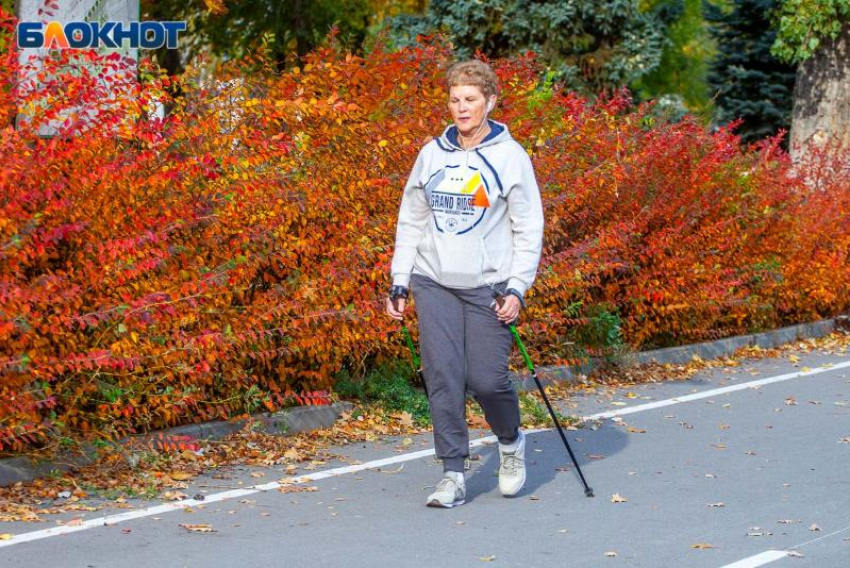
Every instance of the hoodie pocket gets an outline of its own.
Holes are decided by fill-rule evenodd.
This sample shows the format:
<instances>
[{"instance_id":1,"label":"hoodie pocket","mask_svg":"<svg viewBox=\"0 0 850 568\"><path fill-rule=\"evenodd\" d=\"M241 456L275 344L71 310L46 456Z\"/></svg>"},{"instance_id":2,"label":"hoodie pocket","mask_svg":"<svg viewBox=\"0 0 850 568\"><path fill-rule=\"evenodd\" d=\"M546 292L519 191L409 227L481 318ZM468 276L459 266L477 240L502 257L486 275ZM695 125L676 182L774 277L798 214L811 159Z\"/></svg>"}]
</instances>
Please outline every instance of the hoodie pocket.
<instances>
[{"instance_id":1,"label":"hoodie pocket","mask_svg":"<svg viewBox=\"0 0 850 568\"><path fill-rule=\"evenodd\" d=\"M434 255L440 283L446 286L466 288L486 285L483 276L486 260L481 238L477 235L466 234L462 235L441 233L434 233Z\"/></svg>"},{"instance_id":2,"label":"hoodie pocket","mask_svg":"<svg viewBox=\"0 0 850 568\"><path fill-rule=\"evenodd\" d=\"M482 270L484 278L491 283L494 279L501 282L502 278L503 251L499 250L491 250L484 238L480 236L482 256L484 260Z\"/></svg>"}]
</instances>

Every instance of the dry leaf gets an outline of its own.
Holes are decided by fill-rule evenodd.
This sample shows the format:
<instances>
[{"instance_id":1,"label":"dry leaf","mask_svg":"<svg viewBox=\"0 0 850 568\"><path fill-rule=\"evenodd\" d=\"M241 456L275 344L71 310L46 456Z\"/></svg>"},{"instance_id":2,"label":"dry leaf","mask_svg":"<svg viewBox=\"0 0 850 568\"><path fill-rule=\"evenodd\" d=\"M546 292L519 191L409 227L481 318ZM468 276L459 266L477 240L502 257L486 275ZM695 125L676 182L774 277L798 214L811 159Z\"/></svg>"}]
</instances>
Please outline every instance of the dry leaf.
<instances>
[{"instance_id":1,"label":"dry leaf","mask_svg":"<svg viewBox=\"0 0 850 568\"><path fill-rule=\"evenodd\" d=\"M493 555L490 555L481 557L480 556L480 560L485 562L489 562L494 560L497 558Z\"/></svg>"},{"instance_id":2,"label":"dry leaf","mask_svg":"<svg viewBox=\"0 0 850 568\"><path fill-rule=\"evenodd\" d=\"M814 532L821 531L821 529L817 524L813 523L809 528L809 530Z\"/></svg>"},{"instance_id":3,"label":"dry leaf","mask_svg":"<svg viewBox=\"0 0 850 568\"><path fill-rule=\"evenodd\" d=\"M585 456L592 460L600 460L605 458L605 456L604 455L594 454L585 454Z\"/></svg>"},{"instance_id":4,"label":"dry leaf","mask_svg":"<svg viewBox=\"0 0 850 568\"><path fill-rule=\"evenodd\" d=\"M612 495L611 500L612 503L623 503L628 501L628 499L624 497L617 493L616 493Z\"/></svg>"},{"instance_id":5,"label":"dry leaf","mask_svg":"<svg viewBox=\"0 0 850 568\"><path fill-rule=\"evenodd\" d=\"M800 558L804 557L804 555L794 550L791 550L787 552L787 555L790 557L795 557Z\"/></svg>"},{"instance_id":6,"label":"dry leaf","mask_svg":"<svg viewBox=\"0 0 850 568\"><path fill-rule=\"evenodd\" d=\"M627 426L627 431L630 433L646 433L646 429L633 427L629 426L628 428Z\"/></svg>"},{"instance_id":7,"label":"dry leaf","mask_svg":"<svg viewBox=\"0 0 850 568\"><path fill-rule=\"evenodd\" d=\"M604 553L604 556L609 557L616 557L617 555L618 554L614 551L608 551Z\"/></svg>"},{"instance_id":8,"label":"dry leaf","mask_svg":"<svg viewBox=\"0 0 850 568\"><path fill-rule=\"evenodd\" d=\"M714 547L713 545L705 543L696 543L691 546L691 548L696 549L713 549Z\"/></svg>"},{"instance_id":9,"label":"dry leaf","mask_svg":"<svg viewBox=\"0 0 850 568\"><path fill-rule=\"evenodd\" d=\"M9 533L2 533L4 534L0 534L0 540L8 540L12 539L14 535L13 535Z\"/></svg>"},{"instance_id":10,"label":"dry leaf","mask_svg":"<svg viewBox=\"0 0 850 568\"><path fill-rule=\"evenodd\" d=\"M281 486L278 490L282 493L312 492L318 491L318 487L314 486L297 485L293 484L294 485L287 485Z\"/></svg>"},{"instance_id":11,"label":"dry leaf","mask_svg":"<svg viewBox=\"0 0 850 568\"><path fill-rule=\"evenodd\" d=\"M254 478L260 478L265 477L265 473L261 472L251 472L250 476Z\"/></svg>"},{"instance_id":12,"label":"dry leaf","mask_svg":"<svg viewBox=\"0 0 850 568\"><path fill-rule=\"evenodd\" d=\"M401 413L398 416L400 424L405 427L412 428L414 425L413 417L410 413L405 411Z\"/></svg>"},{"instance_id":13,"label":"dry leaf","mask_svg":"<svg viewBox=\"0 0 850 568\"><path fill-rule=\"evenodd\" d=\"M167 491L162 494L161 498L165 500L171 501L175 501L182 500L187 498L187 494L177 491Z\"/></svg>"},{"instance_id":14,"label":"dry leaf","mask_svg":"<svg viewBox=\"0 0 850 568\"><path fill-rule=\"evenodd\" d=\"M609 404L616 406L626 406L626 404L625 402L615 401L613 402L612 402Z\"/></svg>"},{"instance_id":15,"label":"dry leaf","mask_svg":"<svg viewBox=\"0 0 850 568\"><path fill-rule=\"evenodd\" d=\"M184 471L174 471L169 473L170 478L176 481L183 481L188 480L193 478L193 475L191 473Z\"/></svg>"},{"instance_id":16,"label":"dry leaf","mask_svg":"<svg viewBox=\"0 0 850 568\"><path fill-rule=\"evenodd\" d=\"M716 503L712 503L706 504L710 507L724 507L725 505L726 504L722 502L718 502Z\"/></svg>"},{"instance_id":17,"label":"dry leaf","mask_svg":"<svg viewBox=\"0 0 850 568\"><path fill-rule=\"evenodd\" d=\"M185 528L188 532L199 533L209 533L218 532L208 523L203 523L201 524L181 524L178 526Z\"/></svg>"}]
</instances>

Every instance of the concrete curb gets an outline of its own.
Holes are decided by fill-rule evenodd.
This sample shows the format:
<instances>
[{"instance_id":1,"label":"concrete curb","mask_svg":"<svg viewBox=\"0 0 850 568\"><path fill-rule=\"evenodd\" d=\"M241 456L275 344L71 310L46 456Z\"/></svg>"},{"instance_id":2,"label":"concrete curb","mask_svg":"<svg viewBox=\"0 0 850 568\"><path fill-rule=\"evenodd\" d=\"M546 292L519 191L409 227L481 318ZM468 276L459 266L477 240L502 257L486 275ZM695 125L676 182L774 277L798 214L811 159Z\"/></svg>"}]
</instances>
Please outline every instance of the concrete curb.
<instances>
[{"instance_id":1,"label":"concrete curb","mask_svg":"<svg viewBox=\"0 0 850 568\"><path fill-rule=\"evenodd\" d=\"M655 362L661 364L684 364L692 360L695 355L705 360L731 355L739 348L757 346L764 348L772 348L801 339L822 337L831 333L837 328L850 328L846 316L786 327L771 331L682 346L625 354L615 361L627 367ZM351 409L354 405L346 401L325 406L298 407L281 411L270 415L258 415L253 417L254 427L268 433L286 435L332 426L342 413ZM90 463L93 452L83 455L64 455L50 460L34 461L24 457L0 459L0 487L45 476L56 470L63 471ZM181 426L161 431L167 435L186 435L198 439L219 439L243 429L249 420L233 421L219 421ZM543 384L559 381L578 382L580 374L587 374L599 365L598 359L576 370L566 367L549 366L536 368L539 378ZM513 374L513 381L522 392L537 389L533 379L527 374ZM141 439L150 438L152 434L140 436Z\"/></svg>"},{"instance_id":2,"label":"concrete curb","mask_svg":"<svg viewBox=\"0 0 850 568\"><path fill-rule=\"evenodd\" d=\"M158 433L169 435L183 435L202 440L219 439L242 430L253 420L253 429L273 434L288 435L332 426L342 413L351 410L353 404L349 402L340 402L325 406L308 406L285 409L270 415L256 415L250 420L246 419L237 421L218 421L180 426L153 433L141 435L133 438L144 443ZM95 454L93 448L85 448L83 454L68 454L60 455L50 460L35 460L25 457L5 458L0 460L0 486L6 486L21 481L30 481L36 478L46 476L56 471L66 471L73 468L91 464Z\"/></svg>"},{"instance_id":3,"label":"concrete curb","mask_svg":"<svg viewBox=\"0 0 850 568\"><path fill-rule=\"evenodd\" d=\"M637 366L651 363L666 364L687 364L696 356L704 360L709 360L731 355L740 348L758 346L766 349L775 347L802 339L822 337L831 333L836 329L847 327L846 316L842 317L795 325L764 332L687 345L626 354L615 358L614 363L626 366ZM556 381L579 382L579 374L587 375L601 364L599 359L575 369L567 367L547 366L535 367L540 380L544 385ZM513 375L516 386L523 391L537 389L536 384L528 373Z\"/></svg>"}]
</instances>

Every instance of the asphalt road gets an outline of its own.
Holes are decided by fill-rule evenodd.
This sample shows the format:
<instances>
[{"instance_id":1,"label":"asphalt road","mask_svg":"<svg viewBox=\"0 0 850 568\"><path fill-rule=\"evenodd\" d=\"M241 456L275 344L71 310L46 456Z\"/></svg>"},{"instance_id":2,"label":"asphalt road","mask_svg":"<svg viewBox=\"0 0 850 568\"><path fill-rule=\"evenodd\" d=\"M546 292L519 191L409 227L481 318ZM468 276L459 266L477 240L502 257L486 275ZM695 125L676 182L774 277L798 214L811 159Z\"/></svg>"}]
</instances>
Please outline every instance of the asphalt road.
<instances>
[{"instance_id":1,"label":"asphalt road","mask_svg":"<svg viewBox=\"0 0 850 568\"><path fill-rule=\"evenodd\" d=\"M274 483L259 491L249 486L283 478L280 469L233 468L228 481L201 477L187 493L205 492L207 498L186 511L178 504L141 503L122 520L114 510L88 513L75 527L4 523L0 530L16 536L0 543L0 567L271 567L334 566L378 568L406 566L639 567L808 566L821 568L850 567L850 357L801 351L796 366L786 358L746 361L739 367L709 369L688 381L638 386L623 390L577 396L564 404L563 411L582 416L610 413L590 428L567 432L596 498L586 498L556 431L548 430L528 434L528 485L515 499L500 497L497 486L497 449L488 438L475 438L472 468L467 477L467 504L451 510L424 507L425 498L441 476L441 467L428 451L433 446L428 434L403 447L396 438L334 449L346 459L311 471L313 492L280 492ZM210 523L216 533L189 533L179 525ZM259 470L266 475L261 480L250 475Z\"/></svg>"}]
</instances>

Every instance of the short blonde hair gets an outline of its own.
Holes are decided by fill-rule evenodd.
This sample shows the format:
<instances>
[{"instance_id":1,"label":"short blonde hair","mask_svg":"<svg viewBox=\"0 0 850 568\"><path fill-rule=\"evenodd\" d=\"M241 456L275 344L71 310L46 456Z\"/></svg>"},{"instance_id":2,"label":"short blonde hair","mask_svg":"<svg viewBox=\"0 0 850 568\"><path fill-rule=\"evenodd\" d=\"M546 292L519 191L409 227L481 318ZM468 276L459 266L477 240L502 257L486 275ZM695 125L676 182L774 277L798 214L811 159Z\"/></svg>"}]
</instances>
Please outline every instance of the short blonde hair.
<instances>
[{"instance_id":1,"label":"short blonde hair","mask_svg":"<svg viewBox=\"0 0 850 568\"><path fill-rule=\"evenodd\" d=\"M482 61L476 59L472 59L454 64L448 70L446 74L446 81L448 90L455 86L469 85L479 87L486 98L498 94L499 89L497 76L490 66Z\"/></svg>"}]
</instances>

